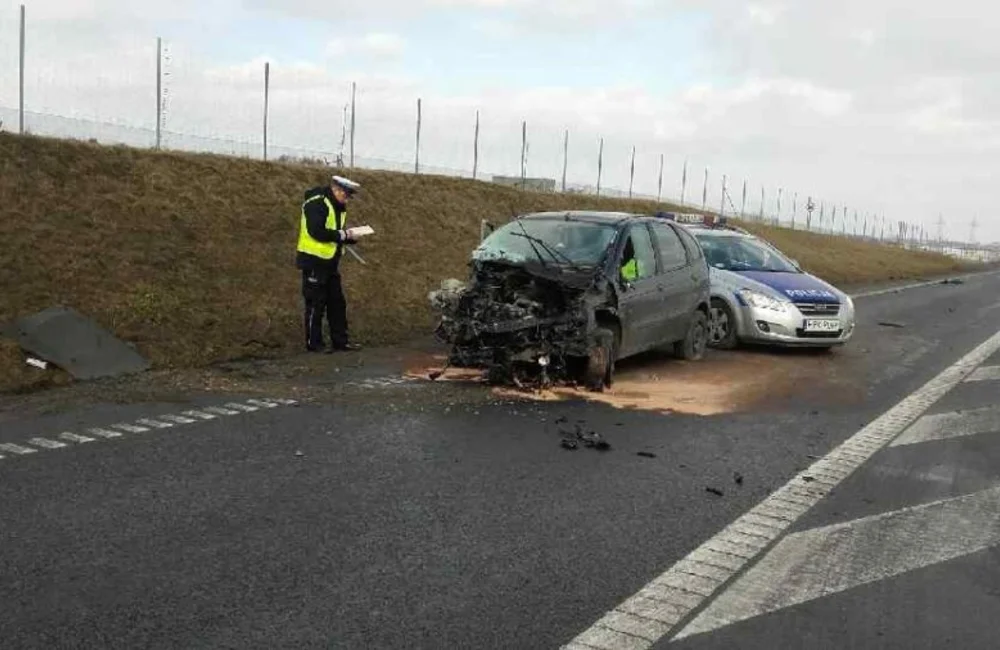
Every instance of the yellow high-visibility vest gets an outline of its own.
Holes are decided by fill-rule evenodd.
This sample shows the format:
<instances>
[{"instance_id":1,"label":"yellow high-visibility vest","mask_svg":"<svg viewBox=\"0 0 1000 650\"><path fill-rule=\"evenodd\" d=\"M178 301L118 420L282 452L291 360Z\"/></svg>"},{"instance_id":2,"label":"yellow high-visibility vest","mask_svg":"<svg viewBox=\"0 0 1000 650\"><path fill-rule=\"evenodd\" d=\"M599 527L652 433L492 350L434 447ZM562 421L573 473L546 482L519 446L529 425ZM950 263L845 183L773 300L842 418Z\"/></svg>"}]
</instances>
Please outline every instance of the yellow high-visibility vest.
<instances>
[{"instance_id":1,"label":"yellow high-visibility vest","mask_svg":"<svg viewBox=\"0 0 1000 650\"><path fill-rule=\"evenodd\" d=\"M331 201L324 195L312 196L302 204L302 210L300 220L300 228L297 251L323 259L329 260L334 258L338 249L338 244L334 242L323 242L315 240L308 232L305 208L310 201L322 199L328 210L325 226L328 230L343 230L347 218L346 209L341 215L341 222L337 223L337 214Z\"/></svg>"}]
</instances>

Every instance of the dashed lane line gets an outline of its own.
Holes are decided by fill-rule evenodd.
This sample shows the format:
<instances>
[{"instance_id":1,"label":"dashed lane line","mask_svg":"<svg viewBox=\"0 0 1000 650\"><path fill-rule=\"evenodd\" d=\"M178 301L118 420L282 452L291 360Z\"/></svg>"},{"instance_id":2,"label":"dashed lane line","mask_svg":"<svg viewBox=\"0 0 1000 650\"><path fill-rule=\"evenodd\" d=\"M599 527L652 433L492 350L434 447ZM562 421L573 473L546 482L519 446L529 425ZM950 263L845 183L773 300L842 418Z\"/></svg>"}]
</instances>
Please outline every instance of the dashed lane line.
<instances>
[{"instance_id":1,"label":"dashed lane line","mask_svg":"<svg viewBox=\"0 0 1000 650\"><path fill-rule=\"evenodd\" d=\"M127 433L141 433L149 431L149 428L126 423L120 423L118 424L111 425L114 429L119 429Z\"/></svg>"},{"instance_id":2,"label":"dashed lane line","mask_svg":"<svg viewBox=\"0 0 1000 650\"><path fill-rule=\"evenodd\" d=\"M0 443L0 450L19 455L26 455L35 453L39 450L11 443Z\"/></svg>"},{"instance_id":3,"label":"dashed lane line","mask_svg":"<svg viewBox=\"0 0 1000 650\"><path fill-rule=\"evenodd\" d=\"M904 431L936 402L1000 349L1000 336L998 332L812 465L691 553L591 625L564 646L568 650L646 650L676 631L733 578L749 566L780 538L788 528L843 480ZM756 535L746 535L752 529Z\"/></svg>"},{"instance_id":4,"label":"dashed lane line","mask_svg":"<svg viewBox=\"0 0 1000 650\"><path fill-rule=\"evenodd\" d=\"M196 410L183 411L182 414L183 415L203 420L212 420L217 418L217 415Z\"/></svg>"},{"instance_id":5,"label":"dashed lane line","mask_svg":"<svg viewBox=\"0 0 1000 650\"><path fill-rule=\"evenodd\" d=\"M40 437L30 438L28 442L38 447L45 449L58 449L67 447L68 444L57 441L50 440Z\"/></svg>"},{"instance_id":6,"label":"dashed lane line","mask_svg":"<svg viewBox=\"0 0 1000 650\"><path fill-rule=\"evenodd\" d=\"M27 440L25 445L13 443L0 443L0 451L15 455L26 455L36 453L40 450L56 450L100 440L111 440L123 438L128 434L138 434L156 430L162 430L216 419L220 416L233 416L256 412L262 409L269 409L299 404L296 400L284 398L255 399L238 402L229 402L223 407L206 407L184 411L179 414L165 414L137 419L132 423L125 422L99 427L85 428L86 435L69 431L62 432L53 437L37 436ZM0 455L0 459L4 459L6 455Z\"/></svg>"},{"instance_id":7,"label":"dashed lane line","mask_svg":"<svg viewBox=\"0 0 1000 650\"><path fill-rule=\"evenodd\" d=\"M145 418L137 420L139 424L159 429L171 428L176 424L169 422L165 422L158 420L150 418Z\"/></svg>"},{"instance_id":8,"label":"dashed lane line","mask_svg":"<svg viewBox=\"0 0 1000 650\"><path fill-rule=\"evenodd\" d=\"M84 444L82 443L92 442L96 439L89 437L70 432L64 432L59 435L60 439L70 442L75 443Z\"/></svg>"},{"instance_id":9,"label":"dashed lane line","mask_svg":"<svg viewBox=\"0 0 1000 650\"><path fill-rule=\"evenodd\" d=\"M101 437L110 439L122 437L124 435L120 432L108 429L100 428L87 428L87 433Z\"/></svg>"}]
</instances>

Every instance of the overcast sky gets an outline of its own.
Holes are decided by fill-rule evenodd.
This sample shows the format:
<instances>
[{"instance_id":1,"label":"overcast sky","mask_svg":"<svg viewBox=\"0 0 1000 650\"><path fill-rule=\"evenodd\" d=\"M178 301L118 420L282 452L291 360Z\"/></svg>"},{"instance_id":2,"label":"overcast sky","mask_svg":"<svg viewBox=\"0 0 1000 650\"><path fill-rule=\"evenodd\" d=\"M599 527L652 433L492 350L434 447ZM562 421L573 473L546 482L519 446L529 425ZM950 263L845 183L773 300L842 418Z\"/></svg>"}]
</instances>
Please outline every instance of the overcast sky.
<instances>
[{"instance_id":1,"label":"overcast sky","mask_svg":"<svg viewBox=\"0 0 1000 650\"><path fill-rule=\"evenodd\" d=\"M26 101L28 111L130 125L137 139L148 142L155 122L155 37L164 37L167 144L175 132L222 140L241 140L252 155L259 155L264 61L271 62L270 142L273 152L288 147L332 155L339 149L344 105L349 101L351 82L358 82L356 157L413 166L417 97L423 98L422 166L472 170L475 111L481 115L480 173L520 173L521 119L528 121L528 175L561 178L564 128L570 130L569 182L595 183L599 138L605 137L603 185L627 189L631 148L636 147L635 191L656 194L661 153L665 157L664 196L678 197L684 160L689 160L687 199L700 201L704 168L709 167L709 203L719 206L722 173L727 175L732 200L739 208L743 181L749 181L748 209L759 210L762 185L768 212L774 212L779 186L786 219L796 192L800 216L807 195L825 207L921 223L935 236L939 213L946 219L945 235L967 240L973 218L978 217L977 241L1000 240L1000 220L991 210L1000 145L998 124L1000 43L993 35L1000 4L968 1L890 0L793 1L691 0L239 0L148 2L120 0L27 0L28 31ZM18 1L0 0L0 119L16 129ZM41 132L51 123L31 115L28 124ZM80 121L78 130L103 131Z\"/></svg>"}]
</instances>

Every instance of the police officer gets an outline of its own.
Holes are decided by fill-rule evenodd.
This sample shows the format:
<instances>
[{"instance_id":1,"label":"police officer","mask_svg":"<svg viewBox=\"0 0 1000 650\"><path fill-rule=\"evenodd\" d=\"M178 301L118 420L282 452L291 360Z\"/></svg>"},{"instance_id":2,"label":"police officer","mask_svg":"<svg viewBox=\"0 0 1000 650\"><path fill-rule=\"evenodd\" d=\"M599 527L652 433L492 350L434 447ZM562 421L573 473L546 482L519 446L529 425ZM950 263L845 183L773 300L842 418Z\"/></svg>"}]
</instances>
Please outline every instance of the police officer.
<instances>
[{"instance_id":1,"label":"police officer","mask_svg":"<svg viewBox=\"0 0 1000 650\"><path fill-rule=\"evenodd\" d=\"M306 190L301 213L296 265L302 272L302 289L305 305L304 321L306 336L306 349L310 352L324 351L322 327L325 314L328 323L331 346L326 352L341 350L359 350L360 346L349 341L346 312L346 301L342 289L339 265L345 246L356 243L346 226L346 204L360 188L359 184L335 174L328 185Z\"/></svg>"}]
</instances>

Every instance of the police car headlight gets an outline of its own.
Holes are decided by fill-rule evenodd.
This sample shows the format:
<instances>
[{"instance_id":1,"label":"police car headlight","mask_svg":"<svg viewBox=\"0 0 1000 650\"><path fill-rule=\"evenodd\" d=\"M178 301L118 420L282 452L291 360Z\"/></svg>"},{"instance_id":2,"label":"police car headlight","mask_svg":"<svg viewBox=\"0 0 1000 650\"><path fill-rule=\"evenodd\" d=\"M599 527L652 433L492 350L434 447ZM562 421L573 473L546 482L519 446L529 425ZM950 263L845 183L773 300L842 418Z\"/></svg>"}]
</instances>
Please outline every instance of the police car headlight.
<instances>
[{"instance_id":1,"label":"police car headlight","mask_svg":"<svg viewBox=\"0 0 1000 650\"><path fill-rule=\"evenodd\" d=\"M755 308L763 309L783 313L787 311L789 303L764 294L747 289L741 289L738 293L745 303Z\"/></svg>"}]
</instances>

